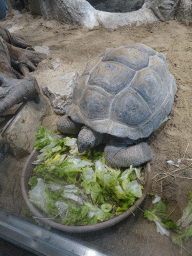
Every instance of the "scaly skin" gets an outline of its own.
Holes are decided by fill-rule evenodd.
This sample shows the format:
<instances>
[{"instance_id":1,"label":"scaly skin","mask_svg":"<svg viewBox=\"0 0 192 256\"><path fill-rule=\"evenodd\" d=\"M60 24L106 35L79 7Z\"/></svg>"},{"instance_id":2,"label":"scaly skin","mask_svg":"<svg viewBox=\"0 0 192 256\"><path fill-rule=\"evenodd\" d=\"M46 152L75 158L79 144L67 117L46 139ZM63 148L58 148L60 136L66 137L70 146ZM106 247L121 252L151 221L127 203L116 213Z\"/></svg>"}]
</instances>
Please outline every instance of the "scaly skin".
<instances>
[{"instance_id":1,"label":"scaly skin","mask_svg":"<svg viewBox=\"0 0 192 256\"><path fill-rule=\"evenodd\" d=\"M78 134L82 126L83 125L74 122L66 115L62 117L57 121L56 126L57 124L57 130L64 134Z\"/></svg>"},{"instance_id":2,"label":"scaly skin","mask_svg":"<svg viewBox=\"0 0 192 256\"><path fill-rule=\"evenodd\" d=\"M118 167L127 167L131 165L135 166L139 166L149 161L154 157L151 150L147 143L140 143L136 145L128 145L131 140L127 140L122 138L120 139L115 137L107 136L103 134L93 131L90 127L83 126L81 130L78 135L77 146L78 144L78 149L79 153L81 153L100 144L105 143L107 139L107 144L104 150L106 160L110 165ZM77 124L70 119L66 116L63 116L57 123L57 129L61 132L67 134L67 133L72 134L71 132Z\"/></svg>"},{"instance_id":3,"label":"scaly skin","mask_svg":"<svg viewBox=\"0 0 192 256\"><path fill-rule=\"evenodd\" d=\"M134 145L126 147L122 147L122 146L115 143L113 144L106 145L105 150L104 148L105 158L106 160L110 165L118 167L127 167L131 165L135 166L139 166L151 160L152 160L153 156L152 152L150 148L147 144L148 143L141 143Z\"/></svg>"}]
</instances>

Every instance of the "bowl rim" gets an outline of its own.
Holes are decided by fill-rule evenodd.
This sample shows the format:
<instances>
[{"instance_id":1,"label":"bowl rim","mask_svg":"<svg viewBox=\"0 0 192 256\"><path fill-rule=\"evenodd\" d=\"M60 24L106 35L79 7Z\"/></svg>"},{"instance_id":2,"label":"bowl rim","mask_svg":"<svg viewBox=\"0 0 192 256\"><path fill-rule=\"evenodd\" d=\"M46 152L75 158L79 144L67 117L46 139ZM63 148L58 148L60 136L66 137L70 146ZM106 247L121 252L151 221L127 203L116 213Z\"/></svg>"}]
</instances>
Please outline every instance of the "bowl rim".
<instances>
[{"instance_id":1,"label":"bowl rim","mask_svg":"<svg viewBox=\"0 0 192 256\"><path fill-rule=\"evenodd\" d=\"M145 179L146 181L144 185L144 189L142 195L142 197L137 200L134 205L133 205L128 209L124 212L108 220L95 224L91 225L77 226L70 226L59 223L52 220L47 217L45 213L44 213L39 209L31 202L30 201L28 197L29 187L28 182L29 176L34 168L35 167L31 164L36 158L39 153L35 150L33 150L26 162L22 172L21 183L21 188L23 197L29 209L34 216L45 224L55 229L68 232L71 233L80 233L94 231L102 230L102 229L110 227L118 223L126 218L135 211L138 207L144 200L148 192L150 186L151 180L151 168L150 163L147 163L147 166L143 169L145 169Z\"/></svg>"}]
</instances>

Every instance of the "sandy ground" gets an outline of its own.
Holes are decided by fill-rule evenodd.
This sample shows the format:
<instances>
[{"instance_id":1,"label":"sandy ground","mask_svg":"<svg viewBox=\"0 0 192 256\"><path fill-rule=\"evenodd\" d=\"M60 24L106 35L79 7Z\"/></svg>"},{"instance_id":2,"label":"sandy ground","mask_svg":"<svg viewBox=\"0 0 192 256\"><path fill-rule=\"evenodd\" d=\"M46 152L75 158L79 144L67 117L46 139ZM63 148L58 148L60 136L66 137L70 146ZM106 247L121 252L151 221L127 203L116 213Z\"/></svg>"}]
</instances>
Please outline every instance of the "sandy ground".
<instances>
[{"instance_id":1,"label":"sandy ground","mask_svg":"<svg viewBox=\"0 0 192 256\"><path fill-rule=\"evenodd\" d=\"M192 188L192 171L191 167L192 149L192 144L191 140L192 136L192 83L192 27L181 24L176 21L172 21L163 23L134 27L125 26L114 30L107 29L100 27L90 30L71 25L67 25L56 21L46 21L39 17L33 17L28 14L14 16L1 23L8 28L11 28L31 42L33 46L47 46L51 49L48 58L38 65L38 69L32 74L36 77L40 87L45 86L59 76L75 71L81 74L87 61L103 53L105 49L135 43L143 43L159 52L163 53L166 57L170 71L175 77L178 90L176 94L174 105L168 120L163 127L153 134L149 140L149 143L153 151L155 156L151 163L153 180L150 190L151 193L156 194L162 197L166 203L170 214L170 218L176 221L181 217L182 211L187 203L188 197L188 193ZM172 244L170 237L162 236L156 232L155 224L143 218L143 212L138 210L135 214L125 220L112 228L95 233L72 236L90 244L92 246L111 255L125 256L128 255L140 255L147 256L152 255L163 256L192 255L192 238L184 245L184 249ZM27 158L17 160L7 153L6 159L0 166L0 205L1 209L8 211L22 218L26 218L27 211L21 194L20 183L21 172ZM54 113L50 106L47 115L43 121L43 125L52 130L56 128L55 124L59 116ZM176 162L181 159L180 169L166 162L171 159ZM151 197L147 197L144 207L150 207L151 201ZM59 58L59 66L55 71L52 64Z\"/></svg>"}]
</instances>

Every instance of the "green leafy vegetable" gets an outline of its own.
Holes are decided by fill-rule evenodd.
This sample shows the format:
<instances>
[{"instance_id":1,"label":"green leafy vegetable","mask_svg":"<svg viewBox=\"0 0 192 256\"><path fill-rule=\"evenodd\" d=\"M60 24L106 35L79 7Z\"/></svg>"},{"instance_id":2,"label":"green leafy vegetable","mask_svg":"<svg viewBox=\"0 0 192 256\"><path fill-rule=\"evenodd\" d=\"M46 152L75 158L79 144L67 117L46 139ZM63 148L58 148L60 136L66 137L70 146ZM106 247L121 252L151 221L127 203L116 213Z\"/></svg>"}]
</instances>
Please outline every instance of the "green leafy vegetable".
<instances>
[{"instance_id":1,"label":"green leafy vegetable","mask_svg":"<svg viewBox=\"0 0 192 256\"><path fill-rule=\"evenodd\" d=\"M52 132L47 129L43 126L40 125L39 129L37 131L36 136L35 134L36 140L34 144L34 148L37 149L41 149L48 145L49 145L54 141L62 138L54 133L56 132Z\"/></svg>"},{"instance_id":2,"label":"green leafy vegetable","mask_svg":"<svg viewBox=\"0 0 192 256\"><path fill-rule=\"evenodd\" d=\"M171 229L176 232L179 232L179 229L177 225L172 219L168 219L167 216L167 211L166 206L161 199L158 203L155 203L155 205L153 209L151 210L145 210L144 213L144 217L151 221L154 221L157 227L157 231L164 235L164 234L169 235L169 232L165 229L167 228Z\"/></svg>"},{"instance_id":3,"label":"green leafy vegetable","mask_svg":"<svg viewBox=\"0 0 192 256\"><path fill-rule=\"evenodd\" d=\"M192 221L192 191L190 191L189 194L189 200L187 205L185 209L183 210L183 214L181 218L178 222L178 225L183 228L188 226Z\"/></svg>"},{"instance_id":4,"label":"green leafy vegetable","mask_svg":"<svg viewBox=\"0 0 192 256\"><path fill-rule=\"evenodd\" d=\"M30 178L29 179L28 183L31 187L32 190L37 184L38 183L37 176L34 176Z\"/></svg>"},{"instance_id":5,"label":"green leafy vegetable","mask_svg":"<svg viewBox=\"0 0 192 256\"><path fill-rule=\"evenodd\" d=\"M192 225L189 225L187 229L184 231L182 235L178 236L174 236L172 237L172 241L175 245L176 244L180 245L184 242L182 241L186 242L191 236L192 238Z\"/></svg>"},{"instance_id":6,"label":"green leafy vegetable","mask_svg":"<svg viewBox=\"0 0 192 256\"><path fill-rule=\"evenodd\" d=\"M105 211L106 212L111 212L112 210L112 205L108 203L103 204L101 206L101 210Z\"/></svg>"},{"instance_id":7,"label":"green leafy vegetable","mask_svg":"<svg viewBox=\"0 0 192 256\"><path fill-rule=\"evenodd\" d=\"M68 217L64 220L64 224L69 225L89 225L96 224L98 221L96 217L97 216L88 217L89 209L89 207L85 205L86 206L78 207L71 205L69 205L68 208Z\"/></svg>"},{"instance_id":8,"label":"green leafy vegetable","mask_svg":"<svg viewBox=\"0 0 192 256\"><path fill-rule=\"evenodd\" d=\"M178 223L176 223L171 219L166 219L162 220L162 222L165 226L169 228L175 232L180 233L181 232L177 224Z\"/></svg>"},{"instance_id":9,"label":"green leafy vegetable","mask_svg":"<svg viewBox=\"0 0 192 256\"><path fill-rule=\"evenodd\" d=\"M103 150L98 148L92 149L80 154L77 147L77 139L68 137L62 138L44 127L40 125L36 135L36 140L33 147L40 150L37 160L33 163L37 165L34 169L35 176L29 179L29 184L31 188L29 195L29 199L49 216L54 217L54 219L68 225L91 225L108 219L127 210L134 203L136 199L142 197L142 187L136 179L140 179L140 169L131 167L122 172L120 169L114 169L106 165Z\"/></svg>"},{"instance_id":10,"label":"green leafy vegetable","mask_svg":"<svg viewBox=\"0 0 192 256\"><path fill-rule=\"evenodd\" d=\"M190 191L189 194L189 200L187 205L185 209L183 210L183 214L181 218L178 222L178 224L180 228L181 229L183 234L179 236L175 237L177 236L172 237L172 242L175 244L181 245L184 240L184 242L187 241L191 236L192 238L192 191Z\"/></svg>"}]
</instances>

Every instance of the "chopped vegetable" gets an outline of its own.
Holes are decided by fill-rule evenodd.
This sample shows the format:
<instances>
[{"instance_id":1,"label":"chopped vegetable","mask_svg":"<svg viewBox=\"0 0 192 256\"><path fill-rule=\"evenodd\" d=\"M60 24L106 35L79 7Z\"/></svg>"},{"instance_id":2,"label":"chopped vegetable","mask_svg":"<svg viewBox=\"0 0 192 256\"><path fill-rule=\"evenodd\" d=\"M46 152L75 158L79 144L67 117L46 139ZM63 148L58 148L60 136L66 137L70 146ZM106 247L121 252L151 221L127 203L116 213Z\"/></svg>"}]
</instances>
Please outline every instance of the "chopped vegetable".
<instances>
[{"instance_id":1,"label":"chopped vegetable","mask_svg":"<svg viewBox=\"0 0 192 256\"><path fill-rule=\"evenodd\" d=\"M187 229L184 231L182 235L178 236L173 236L172 238L172 242L175 244L181 245L183 241L186 242L191 236L192 238L192 225L189 225Z\"/></svg>"},{"instance_id":2,"label":"chopped vegetable","mask_svg":"<svg viewBox=\"0 0 192 256\"><path fill-rule=\"evenodd\" d=\"M120 169L114 169L106 165L105 160L104 153L102 149L89 150L81 154L77 151L77 139L68 137L62 138L55 133L57 132L51 132L41 125L37 131L36 138L34 145L35 149L39 149L40 153L34 164L38 165L34 169L34 176L29 179L29 184L31 187L29 194L29 200L46 213L50 217L67 225L89 225L108 220L110 218L127 210L136 200L142 196L142 187L138 182L141 178L140 168L133 168L132 166L122 172Z\"/></svg>"},{"instance_id":3,"label":"chopped vegetable","mask_svg":"<svg viewBox=\"0 0 192 256\"><path fill-rule=\"evenodd\" d=\"M144 217L151 221L154 221L157 227L157 231L164 235L164 234L169 235L170 232L165 228L167 228L171 229L175 232L180 233L180 235L176 236L172 236L172 241L173 243L178 245L182 245L182 243L186 241L191 237L192 237L192 193L190 190L189 195L189 199L188 203L186 207L183 211L183 214L181 218L178 222L178 223L173 222L173 220L167 218L167 212L165 204L161 200L155 204L154 208L151 210L145 210L144 213Z\"/></svg>"},{"instance_id":4,"label":"chopped vegetable","mask_svg":"<svg viewBox=\"0 0 192 256\"><path fill-rule=\"evenodd\" d=\"M42 149L46 146L51 145L51 143L52 143L59 140L60 138L61 140L61 137L50 131L44 127L40 125L39 129L37 131L36 136L35 134L36 139L34 144L34 148L37 149Z\"/></svg>"},{"instance_id":5,"label":"chopped vegetable","mask_svg":"<svg viewBox=\"0 0 192 256\"><path fill-rule=\"evenodd\" d=\"M192 191L190 191L189 194L189 200L187 205L185 209L183 210L183 214L181 218L178 222L178 225L182 227L183 228L188 226L192 221Z\"/></svg>"},{"instance_id":6,"label":"chopped vegetable","mask_svg":"<svg viewBox=\"0 0 192 256\"><path fill-rule=\"evenodd\" d=\"M183 214L181 218L178 222L178 226L179 226L182 232L182 234L181 235L176 237L177 236L172 237L172 242L176 244L181 245L183 241L186 242L191 236L192 238L192 191L190 191L189 194L189 199L188 203L186 207L183 211Z\"/></svg>"},{"instance_id":7,"label":"chopped vegetable","mask_svg":"<svg viewBox=\"0 0 192 256\"><path fill-rule=\"evenodd\" d=\"M102 210L106 212L111 212L112 210L112 205L108 203L109 204L106 203L101 205L101 210Z\"/></svg>"},{"instance_id":8,"label":"chopped vegetable","mask_svg":"<svg viewBox=\"0 0 192 256\"><path fill-rule=\"evenodd\" d=\"M144 213L144 217L151 221L154 221L157 227L157 232L158 232L163 235L166 234L168 237L170 234L170 232L165 228L169 228L177 232L179 231L177 224L170 219L167 219L167 210L166 206L163 202L163 201L158 199L158 202L157 202L152 210L145 210ZM165 218L162 220L163 216ZM157 198L156 196L155 198Z\"/></svg>"}]
</instances>

